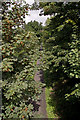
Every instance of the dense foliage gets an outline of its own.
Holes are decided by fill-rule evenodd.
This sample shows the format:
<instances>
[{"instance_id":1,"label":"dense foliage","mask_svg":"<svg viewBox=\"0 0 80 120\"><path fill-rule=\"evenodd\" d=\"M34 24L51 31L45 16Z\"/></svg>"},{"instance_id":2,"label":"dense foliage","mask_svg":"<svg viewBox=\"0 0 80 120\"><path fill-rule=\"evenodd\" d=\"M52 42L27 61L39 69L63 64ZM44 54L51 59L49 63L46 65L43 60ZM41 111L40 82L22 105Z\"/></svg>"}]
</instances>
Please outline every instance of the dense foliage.
<instances>
[{"instance_id":1,"label":"dense foliage","mask_svg":"<svg viewBox=\"0 0 80 120\"><path fill-rule=\"evenodd\" d=\"M32 21L27 23L26 25L25 23L25 29L26 31L30 31L35 32L35 33L37 37L41 37L42 36L42 32L43 26L42 28L42 23L38 23L38 22L34 20L32 23Z\"/></svg>"},{"instance_id":2,"label":"dense foliage","mask_svg":"<svg viewBox=\"0 0 80 120\"><path fill-rule=\"evenodd\" d=\"M80 6L80 2L76 3L53 3L47 2L45 3L40 3L40 8L44 8L43 9L40 14L49 15L51 15L51 18L46 21L46 25L44 29L43 35L44 49L44 64L47 69L45 71L45 75L46 83L48 86L52 86L55 95L56 101L56 108L59 113L59 114L61 117L65 117L66 119L70 118L70 120L75 117L79 117L79 112L77 108L78 107L80 107L80 65L80 23L80 9L79 11Z\"/></svg>"},{"instance_id":3,"label":"dense foliage","mask_svg":"<svg viewBox=\"0 0 80 120\"><path fill-rule=\"evenodd\" d=\"M28 14L28 10L29 8L28 4L19 2L3 2L2 5L2 37L3 35L2 42L2 62L3 80L2 84L3 90L3 100L3 104L2 108L3 112L2 114L3 118L26 118L33 117L35 114L35 108L34 104L39 98L42 88L42 84L38 82L37 83L34 79L35 72L39 69L43 69L44 71L44 77L46 85L46 86L51 88L52 92L51 97L49 100L52 101L51 111L52 113L52 107L55 106L54 110L58 113L56 114L65 120L71 119L69 120L72 120L75 116L75 118L79 117L80 97L80 43L80 9L79 11L80 6L80 2L73 3L61 2L57 3L53 2L54 3L48 2L40 3L39 6L42 10L40 14L41 15L51 15L51 18L46 20L46 26L42 28L42 25L35 21L33 23L32 21L27 24L25 24L24 19L26 14ZM31 9L39 9L37 4L35 2L30 10ZM37 62L37 61L39 58L42 63L38 67ZM43 47L43 51L40 51L40 47Z\"/></svg>"},{"instance_id":4,"label":"dense foliage","mask_svg":"<svg viewBox=\"0 0 80 120\"><path fill-rule=\"evenodd\" d=\"M2 89L3 94L2 98L3 98L2 102L3 102L2 110L3 110L2 116L7 119L8 118L28 118L29 116L33 116L35 111L34 112L34 107L35 107L33 103L37 101L41 92L41 83L35 81L34 78L35 71L37 70L37 65L36 67L37 61L37 60L39 57L39 42L37 37L35 33L33 32L25 31L24 27L24 23L26 23L22 20L25 18L25 14L28 13L28 6L25 2L25 4L13 2L3 2L2 5L2 15L3 13L2 20L2 37L3 35L2 44L2 62L3 80L2 84L3 90Z\"/></svg>"}]
</instances>

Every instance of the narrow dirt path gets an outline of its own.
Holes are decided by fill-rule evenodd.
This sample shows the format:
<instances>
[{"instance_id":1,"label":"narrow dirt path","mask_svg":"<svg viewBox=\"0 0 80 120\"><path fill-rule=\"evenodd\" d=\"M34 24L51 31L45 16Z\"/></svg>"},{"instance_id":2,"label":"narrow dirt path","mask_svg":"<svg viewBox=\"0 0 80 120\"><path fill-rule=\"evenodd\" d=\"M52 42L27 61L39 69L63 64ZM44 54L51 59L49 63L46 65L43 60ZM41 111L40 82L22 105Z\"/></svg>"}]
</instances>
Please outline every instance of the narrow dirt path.
<instances>
[{"instance_id":1,"label":"narrow dirt path","mask_svg":"<svg viewBox=\"0 0 80 120\"><path fill-rule=\"evenodd\" d=\"M40 97L40 101L37 102L35 106L36 109L37 107L37 114L40 114L42 117L47 118L46 106L45 93L45 88L46 87L42 88L42 93ZM42 70L38 72L37 72L34 77L34 80L38 82L38 81L44 83L43 75L43 71ZM38 59L37 64L40 64L40 61Z\"/></svg>"}]
</instances>

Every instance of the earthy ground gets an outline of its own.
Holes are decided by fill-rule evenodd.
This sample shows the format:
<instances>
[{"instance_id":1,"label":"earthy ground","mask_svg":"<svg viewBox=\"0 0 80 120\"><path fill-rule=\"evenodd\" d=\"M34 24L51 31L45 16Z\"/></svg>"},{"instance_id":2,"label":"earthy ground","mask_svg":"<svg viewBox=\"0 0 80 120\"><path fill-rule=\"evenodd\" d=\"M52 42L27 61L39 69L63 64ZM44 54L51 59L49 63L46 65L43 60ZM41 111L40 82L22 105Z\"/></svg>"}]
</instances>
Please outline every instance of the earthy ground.
<instances>
[{"instance_id":1,"label":"earthy ground","mask_svg":"<svg viewBox=\"0 0 80 120\"><path fill-rule=\"evenodd\" d=\"M40 114L42 117L47 118L46 106L45 95L45 88L44 86L43 91L40 97L40 101L37 102L35 106L35 109L37 109L37 114ZM43 75L43 71L40 71L36 73L34 77L34 80L37 81L44 82ZM40 63L39 59L37 62L37 65L41 64Z\"/></svg>"}]
</instances>

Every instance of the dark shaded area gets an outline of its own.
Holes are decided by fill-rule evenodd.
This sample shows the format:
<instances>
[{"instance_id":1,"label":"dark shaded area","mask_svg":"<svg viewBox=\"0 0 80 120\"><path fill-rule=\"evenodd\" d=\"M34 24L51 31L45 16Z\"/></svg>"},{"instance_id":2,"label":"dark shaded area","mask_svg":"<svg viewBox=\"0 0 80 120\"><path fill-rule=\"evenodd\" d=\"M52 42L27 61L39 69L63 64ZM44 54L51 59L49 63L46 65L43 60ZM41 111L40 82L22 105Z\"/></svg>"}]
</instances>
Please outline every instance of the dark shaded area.
<instances>
[{"instance_id":1,"label":"dark shaded area","mask_svg":"<svg viewBox=\"0 0 80 120\"><path fill-rule=\"evenodd\" d=\"M48 72L50 71L46 71L45 74L45 82L47 87L51 87L52 85L52 90L50 96L51 99L50 100L48 104L52 106L54 106L55 103L55 110L54 112L58 114L59 117L60 115L61 119L64 120L74 120L75 117L76 120L80 120L80 113L79 109L80 105L80 98L76 98L75 94L74 96L73 94L72 96L68 98L68 101L65 97L65 94L70 93L71 93L73 89L72 89L76 82L77 84L79 81L79 79L71 79L60 73L60 75L58 70L58 73L57 80L54 78L56 78L56 74L52 74ZM66 80L61 79L63 80L59 79L62 77L60 76L64 76L63 78ZM59 120L60 118L58 119Z\"/></svg>"}]
</instances>

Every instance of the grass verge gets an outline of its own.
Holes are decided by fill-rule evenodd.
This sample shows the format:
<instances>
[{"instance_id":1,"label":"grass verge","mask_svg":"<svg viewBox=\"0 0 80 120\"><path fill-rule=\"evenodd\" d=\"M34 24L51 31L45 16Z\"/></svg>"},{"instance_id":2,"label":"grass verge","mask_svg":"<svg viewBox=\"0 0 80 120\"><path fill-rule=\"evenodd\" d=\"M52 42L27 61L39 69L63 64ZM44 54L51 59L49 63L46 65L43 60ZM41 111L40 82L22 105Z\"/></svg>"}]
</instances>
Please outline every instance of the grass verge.
<instances>
[{"instance_id":1,"label":"grass verge","mask_svg":"<svg viewBox=\"0 0 80 120\"><path fill-rule=\"evenodd\" d=\"M45 91L46 102L47 108L46 107L48 118L58 118L58 116L55 112L55 101L51 99L53 98L50 97L51 90L52 89L47 87L46 86Z\"/></svg>"}]
</instances>

